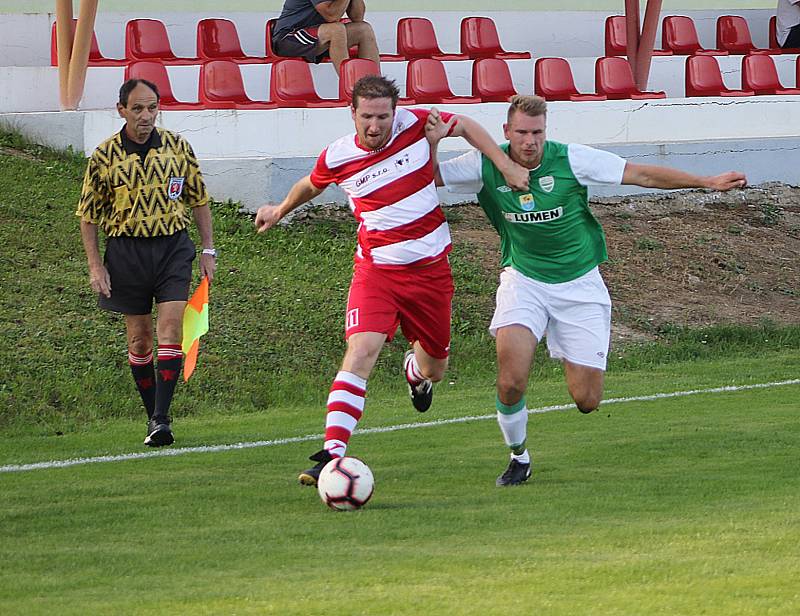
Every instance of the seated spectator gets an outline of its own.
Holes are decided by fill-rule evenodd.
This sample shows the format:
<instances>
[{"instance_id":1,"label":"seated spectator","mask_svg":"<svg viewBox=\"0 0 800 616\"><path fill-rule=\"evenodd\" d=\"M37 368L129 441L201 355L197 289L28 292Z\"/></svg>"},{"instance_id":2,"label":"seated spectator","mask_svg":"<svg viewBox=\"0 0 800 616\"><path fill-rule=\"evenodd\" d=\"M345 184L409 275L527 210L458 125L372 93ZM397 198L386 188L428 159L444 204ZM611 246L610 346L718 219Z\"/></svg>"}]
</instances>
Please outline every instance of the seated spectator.
<instances>
[{"instance_id":1,"label":"seated spectator","mask_svg":"<svg viewBox=\"0 0 800 616\"><path fill-rule=\"evenodd\" d=\"M358 49L358 57L372 60L379 65L379 53L375 36L370 24L364 21L365 10L365 0L285 0L282 11L273 29L272 45L276 53L282 56L301 57L310 62L318 63L327 57L331 59L338 75L342 61L349 57L349 48L356 45ZM346 23L341 20L346 14L350 21Z\"/></svg>"},{"instance_id":2,"label":"seated spectator","mask_svg":"<svg viewBox=\"0 0 800 616\"><path fill-rule=\"evenodd\" d=\"M776 34L778 43L781 47L786 49L793 48L800 48L800 0L778 0L776 12Z\"/></svg>"}]
</instances>

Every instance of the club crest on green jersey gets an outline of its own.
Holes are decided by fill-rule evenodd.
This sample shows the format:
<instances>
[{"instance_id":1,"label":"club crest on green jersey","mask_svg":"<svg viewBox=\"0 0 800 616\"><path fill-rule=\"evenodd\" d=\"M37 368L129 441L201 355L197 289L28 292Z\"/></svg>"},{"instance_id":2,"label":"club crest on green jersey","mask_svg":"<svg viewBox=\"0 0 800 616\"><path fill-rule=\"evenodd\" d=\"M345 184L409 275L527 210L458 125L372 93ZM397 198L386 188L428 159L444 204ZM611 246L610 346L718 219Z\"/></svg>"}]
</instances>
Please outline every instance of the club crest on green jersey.
<instances>
[{"instance_id":1,"label":"club crest on green jersey","mask_svg":"<svg viewBox=\"0 0 800 616\"><path fill-rule=\"evenodd\" d=\"M528 193L519 196L519 202L521 207L523 211L531 211L535 209L535 202L532 194Z\"/></svg>"},{"instance_id":2,"label":"club crest on green jersey","mask_svg":"<svg viewBox=\"0 0 800 616\"><path fill-rule=\"evenodd\" d=\"M553 176L549 175L547 176L543 176L538 179L539 185L544 192L549 193L553 190L555 181Z\"/></svg>"}]
</instances>

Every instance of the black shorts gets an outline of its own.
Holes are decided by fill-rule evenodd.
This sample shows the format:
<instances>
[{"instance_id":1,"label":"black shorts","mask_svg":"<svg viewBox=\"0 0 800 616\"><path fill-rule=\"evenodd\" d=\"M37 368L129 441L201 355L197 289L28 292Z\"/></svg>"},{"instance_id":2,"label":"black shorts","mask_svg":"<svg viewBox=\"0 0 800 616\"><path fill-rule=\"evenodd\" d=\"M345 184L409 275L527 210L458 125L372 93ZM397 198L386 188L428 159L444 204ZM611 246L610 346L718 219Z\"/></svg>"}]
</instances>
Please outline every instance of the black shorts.
<instances>
[{"instance_id":1,"label":"black shorts","mask_svg":"<svg viewBox=\"0 0 800 616\"><path fill-rule=\"evenodd\" d=\"M154 299L156 304L169 301L188 301L192 272L192 264L197 249L185 229L172 235L149 238L123 236L107 238L104 262L111 279L111 298L100 295L98 305L104 309L129 315L151 314Z\"/></svg>"},{"instance_id":2,"label":"black shorts","mask_svg":"<svg viewBox=\"0 0 800 616\"><path fill-rule=\"evenodd\" d=\"M330 56L327 50L318 55L317 51L318 45L317 26L292 31L282 35L276 36L273 40L273 49L277 55L288 57L300 57L311 63L319 63Z\"/></svg>"}]
</instances>

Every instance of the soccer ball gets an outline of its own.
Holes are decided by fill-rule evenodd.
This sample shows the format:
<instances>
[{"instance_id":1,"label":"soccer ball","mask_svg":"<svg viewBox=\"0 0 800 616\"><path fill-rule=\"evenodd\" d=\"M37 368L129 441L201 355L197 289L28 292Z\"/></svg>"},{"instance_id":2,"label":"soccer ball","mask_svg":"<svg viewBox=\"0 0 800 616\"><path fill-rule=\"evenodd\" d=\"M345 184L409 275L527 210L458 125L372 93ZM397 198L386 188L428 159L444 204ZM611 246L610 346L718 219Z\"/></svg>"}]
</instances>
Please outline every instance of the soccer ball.
<instances>
[{"instance_id":1,"label":"soccer ball","mask_svg":"<svg viewBox=\"0 0 800 616\"><path fill-rule=\"evenodd\" d=\"M364 462L354 457L340 457L332 460L321 470L317 485L321 500L332 509L344 511L358 509L364 506L372 496L374 488L374 480L372 472Z\"/></svg>"}]
</instances>

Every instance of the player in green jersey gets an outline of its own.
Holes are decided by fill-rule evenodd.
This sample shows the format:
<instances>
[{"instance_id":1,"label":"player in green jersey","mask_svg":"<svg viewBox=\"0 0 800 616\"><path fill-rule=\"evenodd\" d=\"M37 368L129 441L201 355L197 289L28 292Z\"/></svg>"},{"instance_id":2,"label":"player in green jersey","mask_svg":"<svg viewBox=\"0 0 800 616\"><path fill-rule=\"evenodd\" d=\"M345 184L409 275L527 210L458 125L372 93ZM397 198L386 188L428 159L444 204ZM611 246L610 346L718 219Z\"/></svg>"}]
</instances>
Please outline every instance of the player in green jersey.
<instances>
[{"instance_id":1,"label":"player in green jersey","mask_svg":"<svg viewBox=\"0 0 800 616\"><path fill-rule=\"evenodd\" d=\"M587 186L628 184L660 189L705 188L723 191L746 186L745 174L733 171L706 178L666 167L630 163L614 154L579 144L565 144L546 140L546 102L541 97L516 95L512 98L503 134L508 141L502 147L514 161L530 169L529 192L512 191L494 165L476 150L437 165L435 182L453 192L477 194L479 203L500 235L502 271L490 331L495 338L498 366L496 407L498 422L505 441L511 451L510 465L497 480L498 486L519 485L531 475L531 459L526 446L527 413L525 394L537 343L546 335L550 356L563 362L567 387L578 409L585 414L595 410L601 402L610 336L611 300L597 266L608 258L603 230L589 209ZM426 129L433 149L451 127L432 109Z\"/></svg>"}]
</instances>

